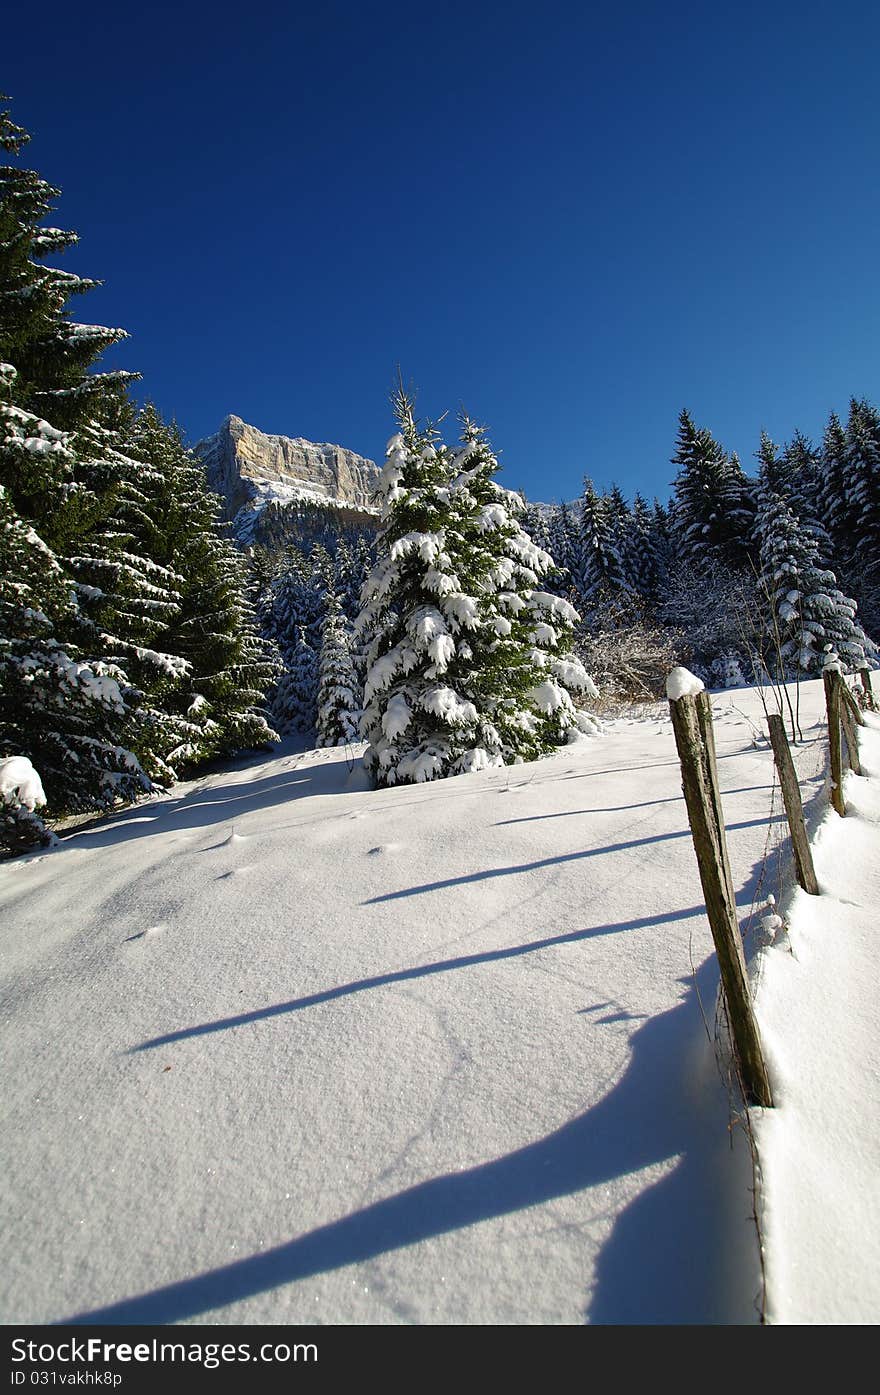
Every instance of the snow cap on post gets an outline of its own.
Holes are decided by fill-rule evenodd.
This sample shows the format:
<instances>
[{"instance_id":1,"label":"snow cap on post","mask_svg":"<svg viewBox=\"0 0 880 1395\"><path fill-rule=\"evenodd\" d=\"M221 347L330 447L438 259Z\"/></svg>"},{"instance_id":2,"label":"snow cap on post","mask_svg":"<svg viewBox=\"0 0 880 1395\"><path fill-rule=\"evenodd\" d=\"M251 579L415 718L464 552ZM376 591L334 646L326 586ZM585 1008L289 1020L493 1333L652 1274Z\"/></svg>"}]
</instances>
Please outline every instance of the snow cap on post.
<instances>
[{"instance_id":1,"label":"snow cap on post","mask_svg":"<svg viewBox=\"0 0 880 1395\"><path fill-rule=\"evenodd\" d=\"M666 693L669 701L677 701L684 696L689 695L694 696L704 690L704 684L699 678L684 667L680 666L673 669L668 675L666 683Z\"/></svg>"}]
</instances>

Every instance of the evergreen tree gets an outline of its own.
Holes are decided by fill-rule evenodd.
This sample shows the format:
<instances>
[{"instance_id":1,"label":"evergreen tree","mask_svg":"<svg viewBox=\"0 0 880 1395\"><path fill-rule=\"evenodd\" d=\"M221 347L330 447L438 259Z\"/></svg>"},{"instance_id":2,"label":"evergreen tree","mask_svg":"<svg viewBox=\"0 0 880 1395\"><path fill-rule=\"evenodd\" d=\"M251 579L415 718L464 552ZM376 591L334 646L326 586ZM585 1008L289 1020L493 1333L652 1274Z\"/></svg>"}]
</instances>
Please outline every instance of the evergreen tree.
<instances>
[{"instance_id":1,"label":"evergreen tree","mask_svg":"<svg viewBox=\"0 0 880 1395\"><path fill-rule=\"evenodd\" d=\"M622 621L626 602L631 597L632 587L626 575L626 568L622 553L624 521L630 514L618 489L617 496L599 497L588 477L584 481L584 490L581 500L581 528L579 570L575 580L580 605L592 622L613 628Z\"/></svg>"},{"instance_id":2,"label":"evergreen tree","mask_svg":"<svg viewBox=\"0 0 880 1395\"><path fill-rule=\"evenodd\" d=\"M568 649L576 613L564 600L536 589L539 577L551 569L552 559L535 546L519 525L523 500L495 483L498 465L481 428L463 418L461 447L451 452L432 428L418 429L411 400L401 388L394 399L399 432L389 442L381 483L383 525L377 565L366 586L360 626L373 635L361 733L370 742L364 761L380 785L437 778L538 756L577 731L592 728L592 720L574 709L569 689L591 690L591 681Z\"/></svg>"},{"instance_id":3,"label":"evergreen tree","mask_svg":"<svg viewBox=\"0 0 880 1395\"><path fill-rule=\"evenodd\" d=\"M854 549L875 571L880 565L880 413L866 400L852 399L846 435L846 491L854 528Z\"/></svg>"},{"instance_id":4,"label":"evergreen tree","mask_svg":"<svg viewBox=\"0 0 880 1395\"><path fill-rule=\"evenodd\" d=\"M351 650L351 634L339 598L333 591L328 596L320 657L317 699L317 733L320 744L324 746L345 745L359 740L358 724L361 713L359 686Z\"/></svg>"},{"instance_id":5,"label":"evergreen tree","mask_svg":"<svg viewBox=\"0 0 880 1395\"><path fill-rule=\"evenodd\" d=\"M538 547L552 555L552 549L548 517L545 510L537 505L526 503L520 522L522 528Z\"/></svg>"},{"instance_id":6,"label":"evergreen tree","mask_svg":"<svg viewBox=\"0 0 880 1395\"><path fill-rule=\"evenodd\" d=\"M580 565L580 541L578 524L568 503L563 502L552 508L548 526L549 546L546 550L551 556L556 570L547 575L548 588L563 596L572 595L575 588L575 579ZM536 545L541 546L535 538Z\"/></svg>"},{"instance_id":7,"label":"evergreen tree","mask_svg":"<svg viewBox=\"0 0 880 1395\"><path fill-rule=\"evenodd\" d=\"M134 374L93 371L103 350L126 336L123 331L72 322L67 301L98 284L44 265L43 258L76 242L75 235L40 226L58 193L32 171L5 164L0 170L0 466L3 484L0 554L0 759L29 759L44 785L48 816L105 808L150 789L150 778L174 775L166 759L180 749L192 713L180 714L178 698L190 674L209 674L178 641L187 621L184 593L196 574L192 553L171 561L164 529L172 514L197 538L201 522L195 497L176 498L182 480L137 451L137 433L125 387ZM250 712L237 711L245 685L255 673L246 618L241 615L234 641L224 650L225 673L211 678L225 695L211 706L219 727L239 744L268 728ZM0 110L0 146L17 155L28 137ZM218 639L204 605L189 623L200 632L191 647L210 645ZM227 587L239 562L229 549L222 584ZM225 736L200 747L198 754L225 747ZM197 692L186 700L192 705L204 701ZM230 590L227 606L239 606Z\"/></svg>"},{"instance_id":8,"label":"evergreen tree","mask_svg":"<svg viewBox=\"0 0 880 1395\"><path fill-rule=\"evenodd\" d=\"M633 587L643 603L650 609L658 603L668 574L669 557L667 544L658 522L656 511L651 509L641 495L637 493L634 500L627 547Z\"/></svg>"},{"instance_id":9,"label":"evergreen tree","mask_svg":"<svg viewBox=\"0 0 880 1395\"><path fill-rule=\"evenodd\" d=\"M148 405L133 422L126 448L142 470L132 503L126 493L123 521L131 531L122 536L148 560L147 574L161 581L168 577L175 588L173 609L162 611L162 623L152 636L160 652L147 656L162 673L167 650L176 655L177 681L163 686L158 696L163 714L157 724L165 743L164 757L185 767L245 747L261 747L276 739L262 709L278 669L270 648L258 637L253 596L243 555L221 533L216 522L220 502L208 488L202 464L185 448L178 428L164 424L155 408ZM137 614L154 614L141 600Z\"/></svg>"},{"instance_id":10,"label":"evergreen tree","mask_svg":"<svg viewBox=\"0 0 880 1395\"><path fill-rule=\"evenodd\" d=\"M762 491L757 530L760 541L761 578L771 606L782 664L786 672L816 675L831 661L839 661L849 670L861 668L876 651L856 619L857 604L839 590L835 574L822 566L814 537L802 527L784 499L768 487Z\"/></svg>"},{"instance_id":11,"label":"evergreen tree","mask_svg":"<svg viewBox=\"0 0 880 1395\"><path fill-rule=\"evenodd\" d=\"M272 699L271 712L274 723L283 734L297 734L309 736L314 732L317 718L317 699L319 658L305 627L300 625L294 627L281 651L283 669Z\"/></svg>"},{"instance_id":12,"label":"evergreen tree","mask_svg":"<svg viewBox=\"0 0 880 1395\"><path fill-rule=\"evenodd\" d=\"M832 411L824 434L821 452L822 482L819 493L819 499L822 521L831 539L835 559L846 560L850 554L852 534L852 521L847 486L847 445L846 434L836 414Z\"/></svg>"},{"instance_id":13,"label":"evergreen tree","mask_svg":"<svg viewBox=\"0 0 880 1395\"><path fill-rule=\"evenodd\" d=\"M0 466L3 482L3 537L0 561L0 695L0 757L25 757L32 762L45 789L49 814L105 807L150 788L148 779L134 754L141 696L108 651L101 631L83 607L92 593L78 586L69 561L83 539L102 526L110 511L118 463L106 457L104 432L122 408L126 375L87 373L104 347L122 337L121 332L73 324L66 316L67 300L96 284L42 265L42 258L75 242L75 235L39 227L58 193L33 172L9 165L0 167ZM0 148L17 155L28 138L3 109L0 113Z\"/></svg>"},{"instance_id":14,"label":"evergreen tree","mask_svg":"<svg viewBox=\"0 0 880 1395\"><path fill-rule=\"evenodd\" d=\"M674 483L676 528L681 556L691 562L722 561L737 568L747 564L753 525L754 505L748 482L735 455L729 458L707 430L696 426L689 413L684 409L680 414L678 439L672 462L680 467Z\"/></svg>"}]
</instances>

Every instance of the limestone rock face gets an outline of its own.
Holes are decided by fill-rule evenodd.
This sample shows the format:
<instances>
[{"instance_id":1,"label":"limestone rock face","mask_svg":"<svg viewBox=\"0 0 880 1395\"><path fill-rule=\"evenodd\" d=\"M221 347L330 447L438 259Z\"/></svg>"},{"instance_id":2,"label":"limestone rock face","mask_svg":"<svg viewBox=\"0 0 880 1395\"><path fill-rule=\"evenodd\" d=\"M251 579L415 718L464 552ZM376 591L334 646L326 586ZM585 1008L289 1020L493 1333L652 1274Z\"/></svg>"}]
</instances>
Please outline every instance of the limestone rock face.
<instances>
[{"instance_id":1,"label":"limestone rock face","mask_svg":"<svg viewBox=\"0 0 880 1395\"><path fill-rule=\"evenodd\" d=\"M320 502L369 513L374 512L373 491L378 478L378 468L373 462L341 446L263 433L236 416L229 415L216 434L197 443L193 450L204 461L210 486L225 502L224 518L236 520L243 513L258 512L267 505L301 502Z\"/></svg>"}]
</instances>

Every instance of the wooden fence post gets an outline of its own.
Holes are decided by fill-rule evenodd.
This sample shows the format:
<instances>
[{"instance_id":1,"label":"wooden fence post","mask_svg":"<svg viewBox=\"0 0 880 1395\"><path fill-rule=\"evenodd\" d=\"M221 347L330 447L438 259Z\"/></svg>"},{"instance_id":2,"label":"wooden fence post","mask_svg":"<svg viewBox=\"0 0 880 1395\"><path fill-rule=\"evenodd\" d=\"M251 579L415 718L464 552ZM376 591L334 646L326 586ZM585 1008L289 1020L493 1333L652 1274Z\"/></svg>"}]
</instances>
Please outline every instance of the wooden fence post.
<instances>
[{"instance_id":1,"label":"wooden fence post","mask_svg":"<svg viewBox=\"0 0 880 1395\"><path fill-rule=\"evenodd\" d=\"M854 773L858 775L862 773L860 764L857 729L851 709L845 697L850 692L842 677L839 673L836 677L841 696L840 711L841 724L846 742L849 764Z\"/></svg>"},{"instance_id":2,"label":"wooden fence post","mask_svg":"<svg viewBox=\"0 0 880 1395\"><path fill-rule=\"evenodd\" d=\"M853 693L848 685L842 675L837 675L840 679L841 694L844 706L848 709L856 725L864 727L866 724L862 713Z\"/></svg>"},{"instance_id":3,"label":"wooden fence post","mask_svg":"<svg viewBox=\"0 0 880 1395\"><path fill-rule=\"evenodd\" d=\"M738 922L723 823L711 722L711 708L708 694L704 691L671 698L669 704L682 773L682 783L709 921L717 953L734 1046L747 1100L766 1107L772 1106L772 1096L754 1011Z\"/></svg>"},{"instance_id":4,"label":"wooden fence post","mask_svg":"<svg viewBox=\"0 0 880 1395\"><path fill-rule=\"evenodd\" d=\"M785 730L782 715L768 714L769 733L791 835L798 883L809 894L818 896L819 890L804 820L800 790Z\"/></svg>"},{"instance_id":5,"label":"wooden fence post","mask_svg":"<svg viewBox=\"0 0 880 1395\"><path fill-rule=\"evenodd\" d=\"M840 688L835 680L839 675L834 671L825 669L823 675L828 723L830 755L831 793L832 804L835 810L841 817L845 816L845 806L842 787L843 778L841 740L840 707Z\"/></svg>"},{"instance_id":6,"label":"wooden fence post","mask_svg":"<svg viewBox=\"0 0 880 1395\"><path fill-rule=\"evenodd\" d=\"M859 675L866 706L870 710L875 710L875 702L873 693L871 676L870 671L866 666L859 670Z\"/></svg>"}]
</instances>

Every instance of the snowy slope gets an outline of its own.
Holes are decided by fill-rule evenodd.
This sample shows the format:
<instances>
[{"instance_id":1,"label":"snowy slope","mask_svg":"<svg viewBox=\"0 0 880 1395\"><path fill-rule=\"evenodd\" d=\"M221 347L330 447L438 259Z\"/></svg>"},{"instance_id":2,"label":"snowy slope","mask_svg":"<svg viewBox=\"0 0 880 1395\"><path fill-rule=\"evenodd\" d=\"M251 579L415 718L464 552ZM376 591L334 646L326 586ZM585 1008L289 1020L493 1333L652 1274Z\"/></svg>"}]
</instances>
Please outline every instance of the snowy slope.
<instances>
[{"instance_id":1,"label":"snowy slope","mask_svg":"<svg viewBox=\"0 0 880 1395\"><path fill-rule=\"evenodd\" d=\"M53 1321L77 1314L130 1322L520 1323L756 1321L760 1288L749 1157L741 1128L728 1137L728 1101L700 1015L712 1015L716 979L667 713L659 706L650 719L615 722L604 735L535 764L374 793L338 750L281 754L213 776L68 838L61 850L0 868L4 937L4 1228L7 1239L0 1314L4 1321ZM717 735L734 873L744 914L773 874L764 867L773 781L770 753L751 744L760 709L755 693L716 696ZM807 685L807 717L819 712L821 685ZM781 1218L774 1241L784 1254L790 1223ZM803 751L820 783L818 743Z\"/></svg>"},{"instance_id":2,"label":"snowy slope","mask_svg":"<svg viewBox=\"0 0 880 1395\"><path fill-rule=\"evenodd\" d=\"M775 1110L757 1113L755 1126L761 1164L764 1232L766 1237L769 1320L787 1323L876 1323L880 1317L880 1069L877 1058L880 1018L875 987L880 900L880 718L867 713L868 732L861 732L862 777L845 776L846 819L827 808L814 837L814 859L821 895L812 898L796 887L786 908L789 929L759 962L758 1014L774 1076Z\"/></svg>"}]
</instances>

